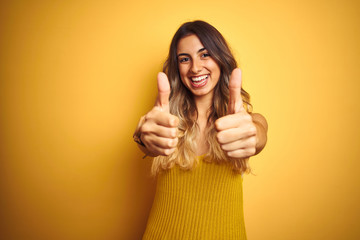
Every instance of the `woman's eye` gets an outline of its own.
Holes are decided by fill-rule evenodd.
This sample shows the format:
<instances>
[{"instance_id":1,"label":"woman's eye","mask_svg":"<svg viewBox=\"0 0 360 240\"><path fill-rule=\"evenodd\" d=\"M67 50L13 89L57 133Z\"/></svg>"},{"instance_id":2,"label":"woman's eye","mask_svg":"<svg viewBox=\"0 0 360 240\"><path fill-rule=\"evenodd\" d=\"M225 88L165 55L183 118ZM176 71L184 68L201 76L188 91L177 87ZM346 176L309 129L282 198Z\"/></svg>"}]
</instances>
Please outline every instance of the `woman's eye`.
<instances>
[{"instance_id":1,"label":"woman's eye","mask_svg":"<svg viewBox=\"0 0 360 240\"><path fill-rule=\"evenodd\" d=\"M209 53L205 53L201 56L204 57L209 57L211 55Z\"/></svg>"},{"instance_id":2,"label":"woman's eye","mask_svg":"<svg viewBox=\"0 0 360 240\"><path fill-rule=\"evenodd\" d=\"M181 63L189 61L189 58L185 57L186 58L182 58L178 61Z\"/></svg>"}]
</instances>

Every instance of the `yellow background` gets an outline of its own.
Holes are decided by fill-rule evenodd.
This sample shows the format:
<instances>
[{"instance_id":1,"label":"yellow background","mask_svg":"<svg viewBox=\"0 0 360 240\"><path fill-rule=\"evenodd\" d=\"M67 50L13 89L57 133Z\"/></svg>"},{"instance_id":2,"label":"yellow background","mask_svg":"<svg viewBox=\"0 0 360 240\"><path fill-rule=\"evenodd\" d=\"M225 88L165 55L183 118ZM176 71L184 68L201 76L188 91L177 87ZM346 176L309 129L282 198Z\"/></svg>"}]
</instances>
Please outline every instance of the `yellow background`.
<instances>
[{"instance_id":1,"label":"yellow background","mask_svg":"<svg viewBox=\"0 0 360 240\"><path fill-rule=\"evenodd\" d=\"M360 10L358 1L322 0L288 1L284 0L262 1L195 1L191 0L177 1L156 0L152 1L27 1L2 2L0 8L0 60L1 148L0 175L1 197L0 203L1 239L54 239L85 240L140 239L144 230L154 191L155 181L149 177L149 159L144 159L132 140L132 134L138 119L152 107L156 94L156 73L161 70L173 34L183 21L202 19L214 25L227 39L243 71L243 87L251 94L255 112L261 112L269 122L268 145L261 154L251 159L251 165L256 176L248 175L244 178L244 200L245 220L249 239L360 239L359 181L360 161L359 139L360 41Z\"/></svg>"}]
</instances>

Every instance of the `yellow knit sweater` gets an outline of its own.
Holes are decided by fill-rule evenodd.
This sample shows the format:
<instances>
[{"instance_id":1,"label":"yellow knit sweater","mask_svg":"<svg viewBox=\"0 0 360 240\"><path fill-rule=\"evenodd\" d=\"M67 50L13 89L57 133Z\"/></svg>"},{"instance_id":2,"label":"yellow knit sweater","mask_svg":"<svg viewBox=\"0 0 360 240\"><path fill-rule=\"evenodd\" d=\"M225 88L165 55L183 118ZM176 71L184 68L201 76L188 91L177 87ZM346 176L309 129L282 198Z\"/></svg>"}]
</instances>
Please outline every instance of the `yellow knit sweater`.
<instances>
[{"instance_id":1,"label":"yellow knit sweater","mask_svg":"<svg viewBox=\"0 0 360 240\"><path fill-rule=\"evenodd\" d=\"M157 240L163 239L170 240L198 240L202 239L207 240L220 240L224 239L229 240L235 239L240 240L246 239L246 235L244 222L243 205L242 176L234 172L229 164L225 164L207 163L203 161L203 156L199 156L199 163L195 169L188 171L181 170L177 165L168 171L164 171L158 175L156 194L143 239L144 240L152 239Z\"/></svg>"}]
</instances>

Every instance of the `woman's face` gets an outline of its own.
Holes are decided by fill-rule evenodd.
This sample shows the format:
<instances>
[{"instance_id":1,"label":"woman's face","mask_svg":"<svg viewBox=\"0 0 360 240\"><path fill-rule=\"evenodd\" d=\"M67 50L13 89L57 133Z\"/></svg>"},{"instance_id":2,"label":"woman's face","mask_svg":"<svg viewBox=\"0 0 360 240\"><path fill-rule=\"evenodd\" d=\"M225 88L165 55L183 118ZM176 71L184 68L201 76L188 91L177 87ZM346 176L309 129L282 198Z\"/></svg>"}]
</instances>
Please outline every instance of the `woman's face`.
<instances>
[{"instance_id":1,"label":"woman's face","mask_svg":"<svg viewBox=\"0 0 360 240\"><path fill-rule=\"evenodd\" d=\"M177 49L178 65L180 76L183 83L193 94L195 98L198 97L203 97L207 96L212 97L213 95L214 88L218 82L220 77L221 71L219 66L204 47L200 40L196 35L193 34L182 38L178 43Z\"/></svg>"}]
</instances>

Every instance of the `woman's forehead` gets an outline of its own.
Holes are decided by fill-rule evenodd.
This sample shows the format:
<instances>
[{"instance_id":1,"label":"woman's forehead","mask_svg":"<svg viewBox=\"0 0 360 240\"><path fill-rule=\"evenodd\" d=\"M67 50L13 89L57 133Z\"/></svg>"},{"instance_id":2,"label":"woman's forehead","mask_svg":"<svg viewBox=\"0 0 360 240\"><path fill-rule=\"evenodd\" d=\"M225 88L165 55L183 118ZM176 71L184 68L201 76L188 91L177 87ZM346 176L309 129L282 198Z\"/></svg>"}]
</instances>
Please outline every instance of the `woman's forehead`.
<instances>
[{"instance_id":1,"label":"woman's forehead","mask_svg":"<svg viewBox=\"0 0 360 240\"><path fill-rule=\"evenodd\" d=\"M197 53L199 50L204 48L204 46L200 40L197 35L193 34L189 35L188 35L180 39L177 46L177 54L182 53Z\"/></svg>"}]
</instances>

